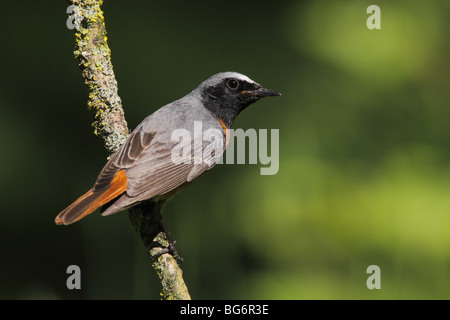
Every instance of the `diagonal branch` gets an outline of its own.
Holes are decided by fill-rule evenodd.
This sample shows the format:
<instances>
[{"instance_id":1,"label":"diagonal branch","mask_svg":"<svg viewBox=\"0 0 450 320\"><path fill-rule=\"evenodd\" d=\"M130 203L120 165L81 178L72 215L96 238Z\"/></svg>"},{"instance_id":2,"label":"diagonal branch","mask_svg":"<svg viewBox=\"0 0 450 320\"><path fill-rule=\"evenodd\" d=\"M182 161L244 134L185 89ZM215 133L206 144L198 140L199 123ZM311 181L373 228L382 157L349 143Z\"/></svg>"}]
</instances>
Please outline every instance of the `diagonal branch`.
<instances>
[{"instance_id":1,"label":"diagonal branch","mask_svg":"<svg viewBox=\"0 0 450 320\"><path fill-rule=\"evenodd\" d=\"M68 18L75 30L76 49L74 53L82 71L82 75L89 90L88 108L94 115L93 125L95 134L103 138L108 153L112 154L123 144L129 133L122 106L122 102L118 94L118 88L111 61L111 53L108 46L104 18L101 8L103 1L99 0L69 0L70 6L68 12L73 14ZM166 236L159 223L161 207L156 208L157 204L152 206L148 203L144 203L129 210L130 221L141 238L153 261L153 266L162 284L162 291L161 296L165 299L191 299L182 276L182 271L179 267L176 260L168 253L160 254L169 246Z\"/></svg>"}]
</instances>

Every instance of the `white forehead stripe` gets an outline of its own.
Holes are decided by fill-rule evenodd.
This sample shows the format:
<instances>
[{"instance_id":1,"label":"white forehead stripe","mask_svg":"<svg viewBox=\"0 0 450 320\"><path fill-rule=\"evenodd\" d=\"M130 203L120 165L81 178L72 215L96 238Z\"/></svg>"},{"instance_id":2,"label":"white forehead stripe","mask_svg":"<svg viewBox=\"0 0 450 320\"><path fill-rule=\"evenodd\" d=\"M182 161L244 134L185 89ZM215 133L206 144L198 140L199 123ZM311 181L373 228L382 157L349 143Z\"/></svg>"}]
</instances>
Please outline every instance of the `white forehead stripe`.
<instances>
[{"instance_id":1,"label":"white forehead stripe","mask_svg":"<svg viewBox=\"0 0 450 320\"><path fill-rule=\"evenodd\" d=\"M226 77L230 77L245 81L250 82L248 83L252 83L255 82L246 76L242 74L234 72L226 72L222 74Z\"/></svg>"},{"instance_id":2,"label":"white forehead stripe","mask_svg":"<svg viewBox=\"0 0 450 320\"><path fill-rule=\"evenodd\" d=\"M254 81L242 74L235 72L223 72L214 75L202 83L206 86L214 85L218 84L226 78L235 78L239 80L244 81L251 83L254 83Z\"/></svg>"}]
</instances>

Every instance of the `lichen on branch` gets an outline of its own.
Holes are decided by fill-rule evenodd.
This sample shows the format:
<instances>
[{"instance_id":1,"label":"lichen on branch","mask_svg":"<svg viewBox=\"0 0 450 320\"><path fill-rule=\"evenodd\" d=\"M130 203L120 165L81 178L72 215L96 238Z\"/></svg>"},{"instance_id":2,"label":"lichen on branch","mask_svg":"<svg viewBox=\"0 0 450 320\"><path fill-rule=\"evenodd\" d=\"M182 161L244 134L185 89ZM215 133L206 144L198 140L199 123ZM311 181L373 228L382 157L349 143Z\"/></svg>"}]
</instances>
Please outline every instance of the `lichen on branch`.
<instances>
[{"instance_id":1,"label":"lichen on branch","mask_svg":"<svg viewBox=\"0 0 450 320\"><path fill-rule=\"evenodd\" d=\"M129 133L122 106L122 102L118 94L118 88L111 61L111 52L108 46L104 17L101 9L102 1L84 0L74 0L69 2L77 7L81 19L78 23L75 31L76 47L74 54L82 70L82 74L89 91L88 109L94 114L94 120L93 125L95 134L104 138L105 146L109 153L114 153L126 139Z\"/></svg>"}]
</instances>

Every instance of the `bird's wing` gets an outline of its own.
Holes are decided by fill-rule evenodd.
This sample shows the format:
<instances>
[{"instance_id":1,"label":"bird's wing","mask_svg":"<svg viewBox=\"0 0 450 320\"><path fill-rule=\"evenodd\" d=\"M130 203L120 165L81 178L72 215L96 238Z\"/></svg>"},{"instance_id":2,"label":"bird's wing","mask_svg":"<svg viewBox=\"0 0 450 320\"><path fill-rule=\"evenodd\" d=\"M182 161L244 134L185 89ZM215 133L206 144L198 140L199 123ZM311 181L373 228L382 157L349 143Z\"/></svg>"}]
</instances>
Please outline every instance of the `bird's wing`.
<instances>
[{"instance_id":1,"label":"bird's wing","mask_svg":"<svg viewBox=\"0 0 450 320\"><path fill-rule=\"evenodd\" d=\"M224 150L224 136L208 141L193 138L188 142L190 154L177 157L173 156L176 149L174 149L181 141L172 141L171 133L161 130L155 131L149 130L140 125L130 136L122 147L116 152L101 172L94 188L109 180L111 175L115 174L115 170L123 169L127 177L127 186L126 193L108 208L103 214L107 215L120 211L137 203L157 196L166 194L183 185L194 180L207 170L211 169L221 157ZM193 155L202 155L196 157Z\"/></svg>"},{"instance_id":2,"label":"bird's wing","mask_svg":"<svg viewBox=\"0 0 450 320\"><path fill-rule=\"evenodd\" d=\"M128 168L134 165L135 161L138 160L142 152L148 148L155 134L154 131L148 132L142 131L142 125L140 125L132 132L125 142L111 157L100 173L92 190L95 191L100 190L109 184L119 170Z\"/></svg>"},{"instance_id":3,"label":"bird's wing","mask_svg":"<svg viewBox=\"0 0 450 320\"><path fill-rule=\"evenodd\" d=\"M137 150L140 154L139 158L135 160L134 164L125 170L128 180L127 195L133 197L144 194L147 199L157 195L161 195L166 193L186 182L190 182L207 170L213 167L216 163L213 158L215 155L213 146L214 142L192 139L189 145L192 146L188 155L175 157L174 150L178 143L167 139L160 140L155 138L147 149ZM128 163L133 161L126 152L120 156L121 163ZM223 143L220 151L223 152ZM196 158L195 155L202 155Z\"/></svg>"}]
</instances>

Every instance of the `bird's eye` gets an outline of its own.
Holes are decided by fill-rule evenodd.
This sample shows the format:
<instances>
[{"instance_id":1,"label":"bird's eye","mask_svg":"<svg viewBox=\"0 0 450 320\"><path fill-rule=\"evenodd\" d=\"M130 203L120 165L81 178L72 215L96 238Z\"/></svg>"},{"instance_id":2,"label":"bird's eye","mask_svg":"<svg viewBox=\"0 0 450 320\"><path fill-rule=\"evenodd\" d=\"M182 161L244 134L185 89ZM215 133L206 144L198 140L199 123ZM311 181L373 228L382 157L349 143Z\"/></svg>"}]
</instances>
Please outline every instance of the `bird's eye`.
<instances>
[{"instance_id":1,"label":"bird's eye","mask_svg":"<svg viewBox=\"0 0 450 320\"><path fill-rule=\"evenodd\" d=\"M239 82L235 79L231 79L227 81L227 86L232 90L236 90L239 86Z\"/></svg>"}]
</instances>

